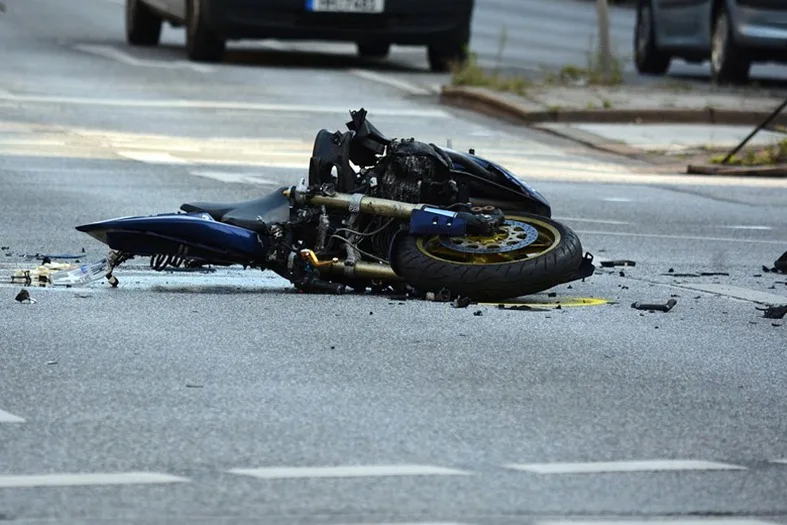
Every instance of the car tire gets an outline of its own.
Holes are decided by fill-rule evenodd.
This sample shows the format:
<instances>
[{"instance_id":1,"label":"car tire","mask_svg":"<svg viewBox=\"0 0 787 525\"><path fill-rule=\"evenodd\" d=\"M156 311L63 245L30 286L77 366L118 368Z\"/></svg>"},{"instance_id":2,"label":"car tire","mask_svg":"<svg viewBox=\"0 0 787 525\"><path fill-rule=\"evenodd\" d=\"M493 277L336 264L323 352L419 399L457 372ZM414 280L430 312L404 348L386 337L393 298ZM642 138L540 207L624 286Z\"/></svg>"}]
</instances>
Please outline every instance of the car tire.
<instances>
[{"instance_id":1,"label":"car tire","mask_svg":"<svg viewBox=\"0 0 787 525\"><path fill-rule=\"evenodd\" d=\"M190 60L200 62L220 62L224 55L226 47L226 39L222 38L217 32L207 26L202 9L203 0L188 0L186 22L186 43L187 55Z\"/></svg>"},{"instance_id":2,"label":"car tire","mask_svg":"<svg viewBox=\"0 0 787 525\"><path fill-rule=\"evenodd\" d=\"M387 57L390 52L391 44L386 42L376 42L372 43L358 43L357 46L359 55L363 58L382 59Z\"/></svg>"},{"instance_id":3,"label":"car tire","mask_svg":"<svg viewBox=\"0 0 787 525\"><path fill-rule=\"evenodd\" d=\"M719 84L743 84L748 81L751 64L751 60L745 49L735 42L733 31L729 21L729 15L725 6L716 11L712 27L711 72L712 82Z\"/></svg>"},{"instance_id":4,"label":"car tire","mask_svg":"<svg viewBox=\"0 0 787 525\"><path fill-rule=\"evenodd\" d=\"M638 4L637 9L634 42L635 62L637 70L640 74L657 75L665 75L669 69L672 56L658 49L656 38L656 29L651 2L650 0L641 0Z\"/></svg>"},{"instance_id":5,"label":"car tire","mask_svg":"<svg viewBox=\"0 0 787 525\"><path fill-rule=\"evenodd\" d=\"M431 70L435 72L445 72L450 71L452 65L464 62L468 57L468 53L470 38L470 29L469 22L465 28L453 35L435 42L428 46L428 61Z\"/></svg>"},{"instance_id":6,"label":"car tire","mask_svg":"<svg viewBox=\"0 0 787 525\"><path fill-rule=\"evenodd\" d=\"M126 0L125 24L126 32L126 39L129 44L135 46L156 46L159 42L162 29L162 18L157 15L152 9L140 0Z\"/></svg>"}]
</instances>

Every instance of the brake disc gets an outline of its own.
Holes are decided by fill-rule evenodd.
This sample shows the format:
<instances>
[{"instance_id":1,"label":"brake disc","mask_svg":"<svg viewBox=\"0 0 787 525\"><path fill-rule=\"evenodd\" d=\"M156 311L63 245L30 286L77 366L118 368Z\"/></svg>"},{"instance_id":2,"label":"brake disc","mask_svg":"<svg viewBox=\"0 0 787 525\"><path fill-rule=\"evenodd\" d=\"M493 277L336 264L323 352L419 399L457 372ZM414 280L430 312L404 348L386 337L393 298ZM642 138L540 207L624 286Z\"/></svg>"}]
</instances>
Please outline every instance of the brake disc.
<instances>
[{"instance_id":1,"label":"brake disc","mask_svg":"<svg viewBox=\"0 0 787 525\"><path fill-rule=\"evenodd\" d=\"M495 234L487 236L441 237L439 242L444 247L457 252L477 254L505 253L520 250L535 242L538 238L538 230L530 224L514 220L506 220Z\"/></svg>"}]
</instances>

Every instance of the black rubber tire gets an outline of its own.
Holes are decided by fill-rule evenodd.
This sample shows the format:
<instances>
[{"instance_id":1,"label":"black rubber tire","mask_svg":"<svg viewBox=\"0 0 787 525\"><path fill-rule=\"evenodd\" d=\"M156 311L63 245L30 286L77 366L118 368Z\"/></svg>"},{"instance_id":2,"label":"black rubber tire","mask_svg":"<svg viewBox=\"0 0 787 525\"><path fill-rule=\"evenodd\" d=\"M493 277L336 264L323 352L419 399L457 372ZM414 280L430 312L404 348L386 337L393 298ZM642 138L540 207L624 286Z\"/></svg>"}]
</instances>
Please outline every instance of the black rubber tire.
<instances>
[{"instance_id":1,"label":"black rubber tire","mask_svg":"<svg viewBox=\"0 0 787 525\"><path fill-rule=\"evenodd\" d=\"M726 6L721 6L715 14L712 27L711 77L713 82L719 84L744 84L748 82L751 65L751 60L745 50L735 42L732 28L729 23L729 16ZM717 41L717 37L723 39L720 45Z\"/></svg>"},{"instance_id":2,"label":"black rubber tire","mask_svg":"<svg viewBox=\"0 0 787 525\"><path fill-rule=\"evenodd\" d=\"M640 74L657 75L665 75L669 69L672 57L668 54L658 49L656 38L656 28L652 9L651 0L640 0L637 6L637 10L634 40L634 51L636 68Z\"/></svg>"},{"instance_id":3,"label":"black rubber tire","mask_svg":"<svg viewBox=\"0 0 787 525\"><path fill-rule=\"evenodd\" d=\"M186 32L186 45L187 55L190 60L198 62L220 62L223 58L226 48L226 40L206 25L201 7L201 0L188 0L187 9Z\"/></svg>"},{"instance_id":4,"label":"black rubber tire","mask_svg":"<svg viewBox=\"0 0 787 525\"><path fill-rule=\"evenodd\" d=\"M553 248L542 255L515 262L479 265L453 263L425 253L418 246L417 237L409 235L400 235L393 253L393 267L401 278L414 288L426 292L436 292L447 288L453 294L479 301L493 302L541 292L568 281L573 273L577 271L583 260L583 251L579 238L571 229L549 218L533 214L517 213L514 216L527 220L537 220L548 224L559 232L560 238Z\"/></svg>"},{"instance_id":5,"label":"black rubber tire","mask_svg":"<svg viewBox=\"0 0 787 525\"><path fill-rule=\"evenodd\" d=\"M443 39L428 46L427 51L428 60L430 68L433 72L449 72L453 64L460 64L467 60L469 52L470 34L470 27L468 22L468 26L452 36Z\"/></svg>"},{"instance_id":6,"label":"black rubber tire","mask_svg":"<svg viewBox=\"0 0 787 525\"><path fill-rule=\"evenodd\" d=\"M386 42L370 42L366 43L357 43L358 54L363 58L378 59L386 58L390 52L391 44Z\"/></svg>"},{"instance_id":7,"label":"black rubber tire","mask_svg":"<svg viewBox=\"0 0 787 525\"><path fill-rule=\"evenodd\" d=\"M127 43L134 46L154 46L159 43L162 29L162 18L152 11L152 9L140 0L126 0L125 25Z\"/></svg>"}]
</instances>

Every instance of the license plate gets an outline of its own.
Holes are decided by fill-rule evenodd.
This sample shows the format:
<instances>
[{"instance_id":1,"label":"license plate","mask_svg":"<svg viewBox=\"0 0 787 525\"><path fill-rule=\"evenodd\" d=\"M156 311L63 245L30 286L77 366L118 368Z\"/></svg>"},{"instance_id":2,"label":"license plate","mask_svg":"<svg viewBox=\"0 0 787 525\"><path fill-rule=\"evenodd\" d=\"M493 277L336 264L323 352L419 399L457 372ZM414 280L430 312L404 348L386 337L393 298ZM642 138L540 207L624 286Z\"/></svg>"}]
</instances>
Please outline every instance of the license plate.
<instances>
[{"instance_id":1,"label":"license plate","mask_svg":"<svg viewBox=\"0 0 787 525\"><path fill-rule=\"evenodd\" d=\"M306 7L307 11L320 12L335 12L358 13L383 13L385 0L306 0Z\"/></svg>"}]
</instances>

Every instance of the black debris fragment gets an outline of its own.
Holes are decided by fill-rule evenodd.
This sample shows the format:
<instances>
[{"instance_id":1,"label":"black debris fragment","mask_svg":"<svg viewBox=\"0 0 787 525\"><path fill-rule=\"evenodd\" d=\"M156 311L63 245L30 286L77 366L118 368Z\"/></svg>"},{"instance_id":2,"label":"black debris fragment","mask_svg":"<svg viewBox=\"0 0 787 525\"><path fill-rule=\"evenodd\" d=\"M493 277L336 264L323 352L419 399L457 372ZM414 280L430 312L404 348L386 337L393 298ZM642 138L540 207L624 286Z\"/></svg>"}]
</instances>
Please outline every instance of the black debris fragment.
<instances>
[{"instance_id":1,"label":"black debris fragment","mask_svg":"<svg viewBox=\"0 0 787 525\"><path fill-rule=\"evenodd\" d=\"M768 267L764 265L762 267L763 272L767 273L771 272L771 269Z\"/></svg>"},{"instance_id":2,"label":"black debris fragment","mask_svg":"<svg viewBox=\"0 0 787 525\"><path fill-rule=\"evenodd\" d=\"M203 385L193 384L191 384L187 383L186 386L188 388L203 388Z\"/></svg>"},{"instance_id":3,"label":"black debris fragment","mask_svg":"<svg viewBox=\"0 0 787 525\"><path fill-rule=\"evenodd\" d=\"M755 308L758 310L764 312L762 318L775 319L782 319L787 313L787 305L782 305L780 306L773 306L766 308Z\"/></svg>"},{"instance_id":4,"label":"black debris fragment","mask_svg":"<svg viewBox=\"0 0 787 525\"><path fill-rule=\"evenodd\" d=\"M668 273L674 273L675 269L674 271L674 268L669 268L668 271Z\"/></svg>"},{"instance_id":5,"label":"black debris fragment","mask_svg":"<svg viewBox=\"0 0 787 525\"><path fill-rule=\"evenodd\" d=\"M568 285L567 288L568 289L573 289L573 286L572 285Z\"/></svg>"},{"instance_id":6,"label":"black debris fragment","mask_svg":"<svg viewBox=\"0 0 787 525\"><path fill-rule=\"evenodd\" d=\"M701 272L700 276L729 276L730 274L726 272Z\"/></svg>"},{"instance_id":7,"label":"black debris fragment","mask_svg":"<svg viewBox=\"0 0 787 525\"><path fill-rule=\"evenodd\" d=\"M31 297L27 289L22 289L15 297L15 301L22 303L26 302L30 303L34 303L37 301Z\"/></svg>"},{"instance_id":8,"label":"black debris fragment","mask_svg":"<svg viewBox=\"0 0 787 525\"><path fill-rule=\"evenodd\" d=\"M11 248L8 246L2 246L1 248L0 246L0 250L8 250Z\"/></svg>"},{"instance_id":9,"label":"black debris fragment","mask_svg":"<svg viewBox=\"0 0 787 525\"><path fill-rule=\"evenodd\" d=\"M674 270L670 269L671 271L661 275L676 277L700 277L701 275L697 273L674 273Z\"/></svg>"},{"instance_id":10,"label":"black debris fragment","mask_svg":"<svg viewBox=\"0 0 787 525\"><path fill-rule=\"evenodd\" d=\"M762 277L762 274L754 274L753 277Z\"/></svg>"},{"instance_id":11,"label":"black debris fragment","mask_svg":"<svg viewBox=\"0 0 787 525\"><path fill-rule=\"evenodd\" d=\"M52 262L50 258L51 257L45 256L44 257L42 260L42 264L44 265L47 264L51 264Z\"/></svg>"},{"instance_id":12,"label":"black debris fragment","mask_svg":"<svg viewBox=\"0 0 787 525\"><path fill-rule=\"evenodd\" d=\"M549 309L540 308L536 308L526 305L513 305L507 306L503 304L499 304L497 309L506 310L526 311L541 312L546 312L551 310Z\"/></svg>"},{"instance_id":13,"label":"black debris fragment","mask_svg":"<svg viewBox=\"0 0 787 525\"><path fill-rule=\"evenodd\" d=\"M671 294L670 297L673 298L678 298L681 296L678 294Z\"/></svg>"},{"instance_id":14,"label":"black debris fragment","mask_svg":"<svg viewBox=\"0 0 787 525\"><path fill-rule=\"evenodd\" d=\"M782 325L782 323L772 323L772 326L777 327L783 326Z\"/></svg>"},{"instance_id":15,"label":"black debris fragment","mask_svg":"<svg viewBox=\"0 0 787 525\"><path fill-rule=\"evenodd\" d=\"M46 363L48 365L54 365L58 364L58 361L56 360L51 360Z\"/></svg>"},{"instance_id":16,"label":"black debris fragment","mask_svg":"<svg viewBox=\"0 0 787 525\"><path fill-rule=\"evenodd\" d=\"M457 296L451 303L452 308L467 308L471 304L471 300L469 297L465 297Z\"/></svg>"},{"instance_id":17,"label":"black debris fragment","mask_svg":"<svg viewBox=\"0 0 787 525\"><path fill-rule=\"evenodd\" d=\"M666 304L652 304L642 303L636 302L631 305L633 309L641 310L654 311L669 312L678 302L674 299L669 299Z\"/></svg>"},{"instance_id":18,"label":"black debris fragment","mask_svg":"<svg viewBox=\"0 0 787 525\"><path fill-rule=\"evenodd\" d=\"M774 269L779 272L783 273L787 273L787 252L786 252L774 262Z\"/></svg>"},{"instance_id":19,"label":"black debris fragment","mask_svg":"<svg viewBox=\"0 0 787 525\"><path fill-rule=\"evenodd\" d=\"M482 316L484 311L478 310L476 311L475 311L473 315L476 316Z\"/></svg>"},{"instance_id":20,"label":"black debris fragment","mask_svg":"<svg viewBox=\"0 0 787 525\"><path fill-rule=\"evenodd\" d=\"M549 294L548 292L548 297L556 297L557 295L557 293L555 292L550 292Z\"/></svg>"},{"instance_id":21,"label":"black debris fragment","mask_svg":"<svg viewBox=\"0 0 787 525\"><path fill-rule=\"evenodd\" d=\"M629 266L636 266L636 262L631 260L613 260L609 261L603 261L599 264L603 267Z\"/></svg>"},{"instance_id":22,"label":"black debris fragment","mask_svg":"<svg viewBox=\"0 0 787 525\"><path fill-rule=\"evenodd\" d=\"M625 277L626 276L624 271L621 270L619 273L620 278L621 277Z\"/></svg>"}]
</instances>

